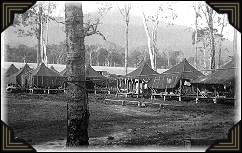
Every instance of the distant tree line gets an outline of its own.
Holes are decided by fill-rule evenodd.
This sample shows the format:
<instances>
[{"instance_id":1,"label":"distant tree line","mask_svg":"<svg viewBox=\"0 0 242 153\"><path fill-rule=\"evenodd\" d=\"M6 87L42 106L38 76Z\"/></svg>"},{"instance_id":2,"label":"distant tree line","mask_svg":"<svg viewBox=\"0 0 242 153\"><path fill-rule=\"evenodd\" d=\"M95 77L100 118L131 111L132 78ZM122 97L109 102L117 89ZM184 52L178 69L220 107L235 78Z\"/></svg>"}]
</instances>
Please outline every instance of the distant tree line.
<instances>
[{"instance_id":1,"label":"distant tree line","mask_svg":"<svg viewBox=\"0 0 242 153\"><path fill-rule=\"evenodd\" d=\"M109 42L109 43L102 45L97 44L95 45L85 45L86 53L86 63L95 66L123 67L125 63L125 48L117 45L113 43ZM33 63L37 62L37 46L31 47L24 45L20 45L15 47L9 46L11 45L6 45L5 50L6 48L5 57L5 61L10 62L24 62ZM183 58L183 51L178 51L166 50L162 52L158 52L157 57L157 68L169 68L179 63ZM47 45L47 55L49 64L66 64L67 58L67 53L65 47L66 47L64 41L63 43ZM134 48L130 49L128 61L128 67L137 67L144 61L146 61L150 64L149 52L147 46L141 46Z\"/></svg>"}]
</instances>

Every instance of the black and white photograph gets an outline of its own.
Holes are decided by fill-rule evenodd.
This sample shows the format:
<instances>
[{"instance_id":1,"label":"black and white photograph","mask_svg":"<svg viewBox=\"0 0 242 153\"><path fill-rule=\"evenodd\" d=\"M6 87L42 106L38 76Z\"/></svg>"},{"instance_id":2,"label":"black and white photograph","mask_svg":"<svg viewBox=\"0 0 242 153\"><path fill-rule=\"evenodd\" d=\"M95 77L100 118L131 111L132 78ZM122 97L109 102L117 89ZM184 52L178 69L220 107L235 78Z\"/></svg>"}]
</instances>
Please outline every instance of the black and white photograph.
<instances>
[{"instance_id":1,"label":"black and white photograph","mask_svg":"<svg viewBox=\"0 0 242 153\"><path fill-rule=\"evenodd\" d=\"M160 151L184 151L205 151L219 140L226 140L230 135L231 128L241 120L241 62L241 32L230 21L234 21L236 16L218 12L215 5L206 1L37 1L22 13L14 13L13 21L1 34L1 120L12 130L14 135L12 139L22 141L31 146L38 152L43 151L53 152L58 151L116 151Z\"/></svg>"}]
</instances>

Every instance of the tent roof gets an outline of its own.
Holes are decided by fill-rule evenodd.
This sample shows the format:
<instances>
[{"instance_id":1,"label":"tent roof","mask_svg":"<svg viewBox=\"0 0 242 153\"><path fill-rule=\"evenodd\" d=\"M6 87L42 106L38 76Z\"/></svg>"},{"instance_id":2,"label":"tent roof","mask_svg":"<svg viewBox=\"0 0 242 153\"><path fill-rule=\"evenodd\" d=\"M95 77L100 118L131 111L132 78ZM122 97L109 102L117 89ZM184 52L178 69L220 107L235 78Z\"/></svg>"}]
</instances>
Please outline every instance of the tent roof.
<instances>
[{"instance_id":1,"label":"tent roof","mask_svg":"<svg viewBox=\"0 0 242 153\"><path fill-rule=\"evenodd\" d=\"M127 74L126 77L135 78L146 77L155 76L153 75L158 75L159 73L155 71L151 68L150 67L146 62L143 62L137 69Z\"/></svg>"},{"instance_id":2,"label":"tent roof","mask_svg":"<svg viewBox=\"0 0 242 153\"><path fill-rule=\"evenodd\" d=\"M148 87L159 89L174 88L175 88L181 77L181 74L175 73L171 74L162 74L158 75L151 79L148 83Z\"/></svg>"},{"instance_id":3,"label":"tent roof","mask_svg":"<svg viewBox=\"0 0 242 153\"><path fill-rule=\"evenodd\" d=\"M22 69L21 69L17 72L13 74L8 77L7 82L10 83L11 82L12 83L16 83L16 77L20 76L26 73L27 72L31 71L32 70L27 63L26 63Z\"/></svg>"},{"instance_id":4,"label":"tent roof","mask_svg":"<svg viewBox=\"0 0 242 153\"><path fill-rule=\"evenodd\" d=\"M57 73L60 73L54 68L53 64L50 68L52 70Z\"/></svg>"},{"instance_id":5,"label":"tent roof","mask_svg":"<svg viewBox=\"0 0 242 153\"><path fill-rule=\"evenodd\" d=\"M59 73L55 72L46 66L45 65L44 63L40 63L42 64L40 65L34 70L33 70L31 75L34 76L42 76L57 77L61 77L61 75Z\"/></svg>"},{"instance_id":6,"label":"tent roof","mask_svg":"<svg viewBox=\"0 0 242 153\"><path fill-rule=\"evenodd\" d=\"M67 74L67 69L66 68L60 72L60 75L65 76L67 76L66 72Z\"/></svg>"},{"instance_id":7,"label":"tent roof","mask_svg":"<svg viewBox=\"0 0 242 153\"><path fill-rule=\"evenodd\" d=\"M106 78L98 72L93 69L90 65L87 65L86 68L86 77L88 78L95 79L102 78Z\"/></svg>"},{"instance_id":8,"label":"tent roof","mask_svg":"<svg viewBox=\"0 0 242 153\"><path fill-rule=\"evenodd\" d=\"M90 65L86 65L85 69L86 69L85 73L86 71L86 78L93 79L104 79L105 77L98 72L93 69ZM61 75L66 77L67 75L67 69L65 68L64 70L60 72Z\"/></svg>"},{"instance_id":9,"label":"tent roof","mask_svg":"<svg viewBox=\"0 0 242 153\"><path fill-rule=\"evenodd\" d=\"M5 74L6 76L7 77L13 74L18 72L19 70L20 69L16 68L14 64L11 64L9 68L7 70Z\"/></svg>"},{"instance_id":10,"label":"tent roof","mask_svg":"<svg viewBox=\"0 0 242 153\"><path fill-rule=\"evenodd\" d=\"M162 73L165 74L172 74L177 73L181 75L182 79L185 79L194 80L202 76L204 76L201 72L196 69L191 65L189 63L186 59L186 58L178 64L174 66L168 70Z\"/></svg>"},{"instance_id":11,"label":"tent roof","mask_svg":"<svg viewBox=\"0 0 242 153\"><path fill-rule=\"evenodd\" d=\"M192 83L209 84L226 84L234 81L235 79L235 61L234 59L223 65L219 70L218 68L215 72L203 77L201 77L193 81Z\"/></svg>"}]
</instances>

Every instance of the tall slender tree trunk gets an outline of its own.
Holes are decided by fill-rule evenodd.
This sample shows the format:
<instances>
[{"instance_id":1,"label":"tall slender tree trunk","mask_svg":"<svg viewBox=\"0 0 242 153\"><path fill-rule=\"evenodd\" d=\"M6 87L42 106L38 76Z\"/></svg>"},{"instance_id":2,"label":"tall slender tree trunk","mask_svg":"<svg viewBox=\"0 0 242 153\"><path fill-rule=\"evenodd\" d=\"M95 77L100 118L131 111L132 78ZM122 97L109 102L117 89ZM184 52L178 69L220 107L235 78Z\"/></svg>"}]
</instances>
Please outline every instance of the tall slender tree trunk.
<instances>
[{"instance_id":1,"label":"tall slender tree trunk","mask_svg":"<svg viewBox=\"0 0 242 153\"><path fill-rule=\"evenodd\" d=\"M156 37L154 34L156 34L155 31L156 33L155 29L156 30L154 27L153 31L154 29L153 33L153 37L151 38L148 27L147 20L144 14L143 12L143 23L144 27L147 37L148 49L150 58L151 66L153 70L156 70L156 44L155 46L156 40L155 41ZM158 28L158 25L157 26Z\"/></svg>"},{"instance_id":2,"label":"tall slender tree trunk","mask_svg":"<svg viewBox=\"0 0 242 153\"><path fill-rule=\"evenodd\" d=\"M221 58L222 48L222 42L220 42L219 48L220 46L219 51L219 55L218 60L219 58L218 65L218 69L222 64ZM222 41L222 40L221 39L221 41Z\"/></svg>"},{"instance_id":3,"label":"tall slender tree trunk","mask_svg":"<svg viewBox=\"0 0 242 153\"><path fill-rule=\"evenodd\" d=\"M147 38L148 49L150 58L151 65L152 69L155 69L155 64L153 52L152 47L152 42L149 32L147 22L145 16L143 16L143 22Z\"/></svg>"},{"instance_id":4,"label":"tall slender tree trunk","mask_svg":"<svg viewBox=\"0 0 242 153\"><path fill-rule=\"evenodd\" d=\"M125 74L127 74L128 62L128 30L129 22L126 18L126 43L125 56Z\"/></svg>"},{"instance_id":5,"label":"tall slender tree trunk","mask_svg":"<svg viewBox=\"0 0 242 153\"><path fill-rule=\"evenodd\" d=\"M89 63L91 67L92 65L92 51L90 51L89 56Z\"/></svg>"},{"instance_id":6,"label":"tall slender tree trunk","mask_svg":"<svg viewBox=\"0 0 242 153\"><path fill-rule=\"evenodd\" d=\"M198 67L198 62L197 55L198 57L197 52L197 24L198 14L197 5L195 1L195 11L196 15L195 20L195 43L194 41L195 49L195 55L196 53L195 61L195 65L197 69Z\"/></svg>"},{"instance_id":7,"label":"tall slender tree trunk","mask_svg":"<svg viewBox=\"0 0 242 153\"><path fill-rule=\"evenodd\" d=\"M222 52L222 48L223 36L223 30L225 26L225 14L223 17L223 21L220 33L221 36L219 46L219 56L218 67L221 67L222 63L221 56Z\"/></svg>"},{"instance_id":8,"label":"tall slender tree trunk","mask_svg":"<svg viewBox=\"0 0 242 153\"><path fill-rule=\"evenodd\" d=\"M213 71L215 68L215 44L214 35L213 20L213 12L212 8L208 7L210 6L205 6L207 7L208 15L208 23L210 35L210 47L211 45L210 49L211 47L210 60L211 60L210 63L210 67Z\"/></svg>"},{"instance_id":9,"label":"tall slender tree trunk","mask_svg":"<svg viewBox=\"0 0 242 153\"><path fill-rule=\"evenodd\" d=\"M67 147L78 147L88 145L88 125L89 119L88 100L85 83L85 50L84 39L83 18L82 5L80 2L76 3L68 3L68 1L65 5L65 26L67 34L68 61L67 60L68 82L67 91L66 93L70 100L67 103L67 121L68 119L67 125Z\"/></svg>"},{"instance_id":10,"label":"tall slender tree trunk","mask_svg":"<svg viewBox=\"0 0 242 153\"><path fill-rule=\"evenodd\" d=\"M203 44L203 66L205 70L207 66L206 63L206 46L204 42ZM204 74L206 74L206 71L204 71Z\"/></svg>"},{"instance_id":11,"label":"tall slender tree trunk","mask_svg":"<svg viewBox=\"0 0 242 153\"><path fill-rule=\"evenodd\" d=\"M43 20L42 22L42 17L43 11L42 4L39 4L39 13L38 15L39 19L38 28L38 32L37 36L38 42L37 57L37 66L41 64L42 62L42 56L43 46L42 42L43 44L42 37L43 39L42 30L43 26L42 24Z\"/></svg>"},{"instance_id":12,"label":"tall slender tree trunk","mask_svg":"<svg viewBox=\"0 0 242 153\"><path fill-rule=\"evenodd\" d=\"M234 29L234 33L233 44L233 53L236 54L237 50L237 31L238 30Z\"/></svg>"}]
</instances>

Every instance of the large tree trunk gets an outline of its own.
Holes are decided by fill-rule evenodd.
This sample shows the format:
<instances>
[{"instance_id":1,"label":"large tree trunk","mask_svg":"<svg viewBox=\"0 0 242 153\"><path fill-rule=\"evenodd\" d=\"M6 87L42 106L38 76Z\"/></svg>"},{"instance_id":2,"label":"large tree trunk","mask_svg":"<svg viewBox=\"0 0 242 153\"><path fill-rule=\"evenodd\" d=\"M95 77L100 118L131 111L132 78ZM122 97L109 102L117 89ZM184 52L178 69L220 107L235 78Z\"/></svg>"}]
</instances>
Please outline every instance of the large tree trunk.
<instances>
[{"instance_id":1,"label":"large tree trunk","mask_svg":"<svg viewBox=\"0 0 242 153\"><path fill-rule=\"evenodd\" d=\"M83 19L82 5L79 1L78 3L65 3L65 19L66 21L65 26L67 34L68 61L67 60L68 81L68 85L66 94L69 98L67 109L67 118L68 122L67 129L67 146L71 147L76 147L86 145L88 145L88 125L89 119L88 100L85 83L85 47L84 42Z\"/></svg>"}]
</instances>

